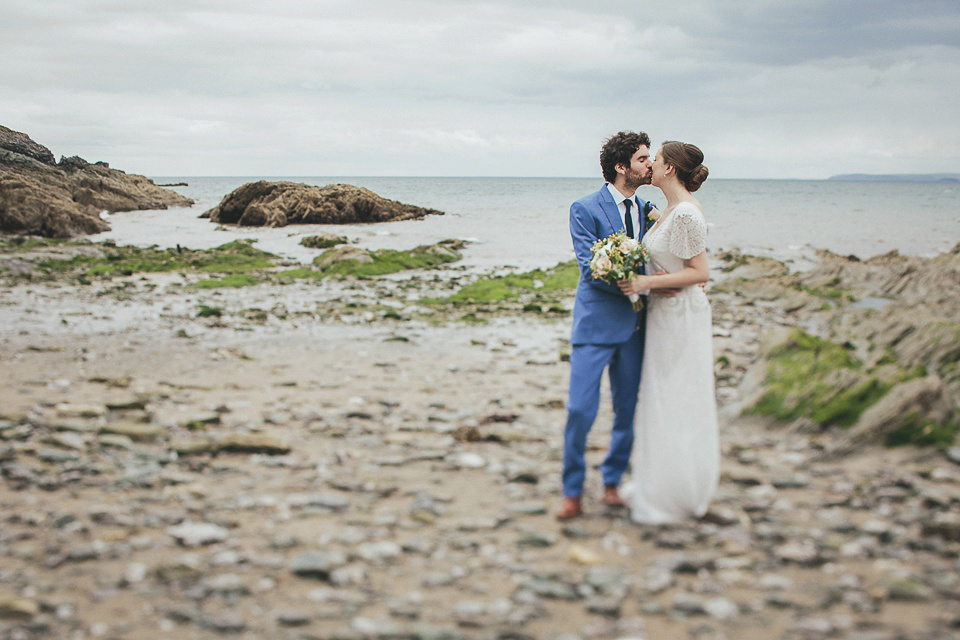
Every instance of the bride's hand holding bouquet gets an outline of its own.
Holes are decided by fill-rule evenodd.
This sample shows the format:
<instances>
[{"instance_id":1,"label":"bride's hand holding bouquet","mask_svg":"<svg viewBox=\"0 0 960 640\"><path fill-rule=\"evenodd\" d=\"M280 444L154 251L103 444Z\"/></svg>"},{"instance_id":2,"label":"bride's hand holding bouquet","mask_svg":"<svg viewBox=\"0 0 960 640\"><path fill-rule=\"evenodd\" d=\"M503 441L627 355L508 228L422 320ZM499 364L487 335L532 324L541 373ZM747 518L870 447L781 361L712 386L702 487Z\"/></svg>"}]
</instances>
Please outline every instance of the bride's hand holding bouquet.
<instances>
[{"instance_id":1,"label":"bride's hand holding bouquet","mask_svg":"<svg viewBox=\"0 0 960 640\"><path fill-rule=\"evenodd\" d=\"M628 278L617 281L618 286L623 293L628 296L648 293L652 287L652 276L635 274Z\"/></svg>"},{"instance_id":2,"label":"bride's hand holding bouquet","mask_svg":"<svg viewBox=\"0 0 960 640\"><path fill-rule=\"evenodd\" d=\"M639 311L644 305L637 292L627 292L621 283L629 282L628 278L646 277L636 275L642 268L648 259L647 249L637 241L628 237L621 231L595 242L591 249L592 257L589 264L591 272L594 278L618 285L621 289L631 300L634 310Z\"/></svg>"}]
</instances>

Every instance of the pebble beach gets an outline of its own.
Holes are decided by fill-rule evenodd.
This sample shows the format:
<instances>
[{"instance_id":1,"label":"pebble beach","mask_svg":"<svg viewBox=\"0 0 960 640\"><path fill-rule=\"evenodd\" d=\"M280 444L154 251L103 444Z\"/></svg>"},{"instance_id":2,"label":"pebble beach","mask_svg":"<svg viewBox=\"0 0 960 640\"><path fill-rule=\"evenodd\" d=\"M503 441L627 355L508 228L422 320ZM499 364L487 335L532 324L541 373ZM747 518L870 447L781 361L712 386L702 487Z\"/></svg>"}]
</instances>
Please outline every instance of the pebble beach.
<instances>
[{"instance_id":1,"label":"pebble beach","mask_svg":"<svg viewBox=\"0 0 960 640\"><path fill-rule=\"evenodd\" d=\"M936 640L960 637L960 452L948 448L863 446L842 456L827 455L844 436L741 413L757 389L757 363L771 334L822 321L815 305L720 287L710 293L713 307L723 457L720 493L703 521L646 528L601 505L598 473L589 473L584 517L569 523L555 522L568 368L565 356L570 317L502 311L475 323L426 312L417 302L475 276L448 268L407 276L256 285L221 293L190 289L192 274L136 275L84 284L7 279L0 289L0 359L5 381L0 391L0 505L0 633L4 639L289 638L299 640L424 639L775 639ZM587 461L598 465L607 439L610 418L606 386ZM220 313L203 316L196 309L215 305Z\"/></svg>"}]
</instances>

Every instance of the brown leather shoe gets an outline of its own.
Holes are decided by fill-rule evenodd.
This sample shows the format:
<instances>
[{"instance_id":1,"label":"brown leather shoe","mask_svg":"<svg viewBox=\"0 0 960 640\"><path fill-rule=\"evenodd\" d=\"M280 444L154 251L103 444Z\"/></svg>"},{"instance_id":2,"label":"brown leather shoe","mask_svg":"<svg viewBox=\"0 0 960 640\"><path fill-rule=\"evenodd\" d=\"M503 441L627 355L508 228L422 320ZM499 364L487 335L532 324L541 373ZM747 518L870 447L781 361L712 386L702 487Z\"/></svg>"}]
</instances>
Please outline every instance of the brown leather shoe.
<instances>
[{"instance_id":1,"label":"brown leather shoe","mask_svg":"<svg viewBox=\"0 0 960 640\"><path fill-rule=\"evenodd\" d=\"M564 497L564 498L554 515L557 520L568 520L573 519L581 515L581 499L578 497Z\"/></svg>"},{"instance_id":2,"label":"brown leather shoe","mask_svg":"<svg viewBox=\"0 0 960 640\"><path fill-rule=\"evenodd\" d=\"M617 486L605 486L602 502L606 507L616 507L618 508L627 506L626 504L619 494Z\"/></svg>"}]
</instances>

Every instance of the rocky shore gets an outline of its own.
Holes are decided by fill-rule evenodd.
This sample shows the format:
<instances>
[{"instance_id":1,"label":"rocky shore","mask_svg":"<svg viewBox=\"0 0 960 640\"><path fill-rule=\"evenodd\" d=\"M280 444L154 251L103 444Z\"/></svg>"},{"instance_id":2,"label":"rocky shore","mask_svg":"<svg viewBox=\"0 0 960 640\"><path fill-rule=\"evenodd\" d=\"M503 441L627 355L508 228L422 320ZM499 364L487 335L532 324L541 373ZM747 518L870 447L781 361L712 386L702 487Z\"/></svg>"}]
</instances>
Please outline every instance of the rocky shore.
<instances>
[{"instance_id":1,"label":"rocky shore","mask_svg":"<svg viewBox=\"0 0 960 640\"><path fill-rule=\"evenodd\" d=\"M236 224L242 226L285 226L289 224L338 224L367 223L419 219L427 215L438 215L442 212L386 199L365 188L344 184L316 186L292 182L271 182L262 180L245 184L226 195L220 203L201 216L222 224Z\"/></svg>"},{"instance_id":2,"label":"rocky shore","mask_svg":"<svg viewBox=\"0 0 960 640\"><path fill-rule=\"evenodd\" d=\"M713 306L723 462L720 494L704 520L676 526L640 527L600 505L597 473L590 474L584 519L560 525L549 514L559 497L560 434L566 397L569 274L562 269L500 278L461 271L454 266L360 278L283 265L238 246L214 255L188 255L172 270L142 267L149 256L100 245L5 245L0 255L0 359L6 380L0 391L0 638L286 638L299 640L604 639L950 640L960 638L960 456L956 443L959 248L934 260L885 255L866 261L826 253L811 272L792 273L781 263L734 253L714 256ZM588 456L599 464L610 418L604 401Z\"/></svg>"},{"instance_id":3,"label":"rocky shore","mask_svg":"<svg viewBox=\"0 0 960 640\"><path fill-rule=\"evenodd\" d=\"M58 163L49 149L33 141L28 135L0 126L0 232L35 235L57 238L66 238L105 231L111 227L99 217L102 211L117 212L190 206L193 201L171 190L159 187L146 177L113 169L105 162L90 163L79 157L62 157Z\"/></svg>"}]
</instances>

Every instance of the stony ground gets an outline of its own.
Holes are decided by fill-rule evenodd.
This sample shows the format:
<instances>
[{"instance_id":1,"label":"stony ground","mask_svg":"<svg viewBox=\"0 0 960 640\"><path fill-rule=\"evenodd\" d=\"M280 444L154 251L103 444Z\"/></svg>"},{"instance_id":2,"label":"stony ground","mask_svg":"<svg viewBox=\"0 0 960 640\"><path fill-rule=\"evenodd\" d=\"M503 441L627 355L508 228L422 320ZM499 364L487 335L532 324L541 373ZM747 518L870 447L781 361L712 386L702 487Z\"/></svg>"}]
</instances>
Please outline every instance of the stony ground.
<instances>
[{"instance_id":1,"label":"stony ground","mask_svg":"<svg viewBox=\"0 0 960 640\"><path fill-rule=\"evenodd\" d=\"M178 286L173 275L108 286L11 284L0 289L0 472L0 637L7 639L289 638L299 640L476 639L765 639L940 640L960 637L960 456L933 450L864 448L841 458L825 455L832 435L761 423L738 416L763 335L798 321L779 306L713 293L717 351L730 360L718 369L718 396L722 411L723 473L719 495L706 519L680 526L642 527L588 499L601 491L596 472L589 479L585 518L560 525L549 514L559 499L560 442L568 367L562 356L569 320L501 316L479 326L407 320L401 304L389 318L366 311L351 315L344 298L390 298L397 284L372 280L355 288L260 285L222 296L222 317L197 318L198 295ZM604 410L591 437L593 463L601 459L610 415ZM338 314L289 313L297 303L309 308L338 304ZM250 315L239 309L270 309L282 298L285 314Z\"/></svg>"}]
</instances>

